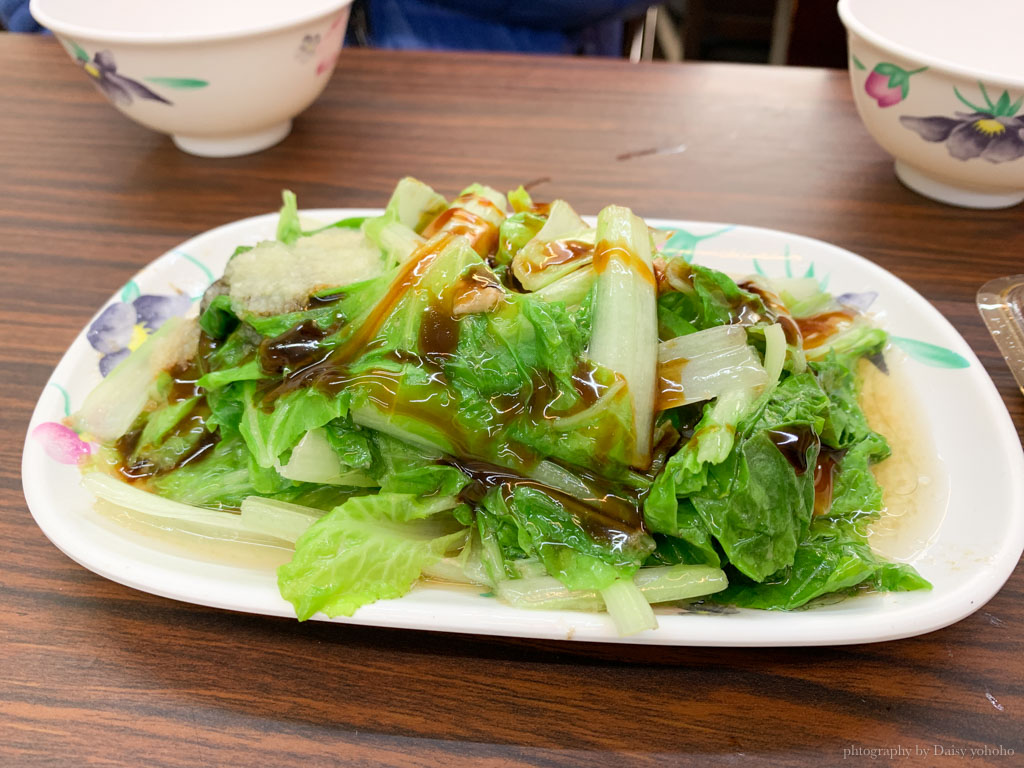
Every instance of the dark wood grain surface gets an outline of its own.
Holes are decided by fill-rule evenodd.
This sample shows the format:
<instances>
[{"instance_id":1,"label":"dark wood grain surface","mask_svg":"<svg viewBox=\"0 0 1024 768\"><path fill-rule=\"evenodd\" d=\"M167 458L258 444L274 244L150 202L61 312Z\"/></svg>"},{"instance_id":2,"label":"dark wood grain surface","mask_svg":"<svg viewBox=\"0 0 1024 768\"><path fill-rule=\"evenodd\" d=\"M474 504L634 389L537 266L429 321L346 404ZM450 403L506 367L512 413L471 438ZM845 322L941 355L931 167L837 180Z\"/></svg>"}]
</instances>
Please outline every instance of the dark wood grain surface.
<instances>
[{"instance_id":1,"label":"dark wood grain surface","mask_svg":"<svg viewBox=\"0 0 1024 768\"><path fill-rule=\"evenodd\" d=\"M614 200L645 215L733 222L784 229L832 242L862 254L900 276L935 304L968 340L993 378L1020 432L1024 432L1024 402L974 309L974 292L986 279L1024 270L1024 208L990 212L958 210L927 201L904 189L857 119L844 73L725 65L634 66L608 61L346 51L325 95L299 119L285 143L255 156L225 160L195 159L113 111L52 40L0 36L0 477L0 764L6 766L295 766L800 765L1016 765L1024 754L1024 577L1020 567L993 601L959 624L922 637L876 645L805 649L721 650L532 642L326 625L233 614L160 599L109 582L72 563L47 541L29 516L21 490L20 457L29 414L53 366L92 313L140 267L175 244L210 227L277 207L282 186L294 189L303 207L382 206L397 177L412 173L450 195L474 179L505 188L533 180L538 198L564 197L585 212ZM1016 754L953 758L941 750L1000 748ZM886 748L910 752L895 759L843 752ZM681 145L685 152L642 153Z\"/></svg>"}]
</instances>

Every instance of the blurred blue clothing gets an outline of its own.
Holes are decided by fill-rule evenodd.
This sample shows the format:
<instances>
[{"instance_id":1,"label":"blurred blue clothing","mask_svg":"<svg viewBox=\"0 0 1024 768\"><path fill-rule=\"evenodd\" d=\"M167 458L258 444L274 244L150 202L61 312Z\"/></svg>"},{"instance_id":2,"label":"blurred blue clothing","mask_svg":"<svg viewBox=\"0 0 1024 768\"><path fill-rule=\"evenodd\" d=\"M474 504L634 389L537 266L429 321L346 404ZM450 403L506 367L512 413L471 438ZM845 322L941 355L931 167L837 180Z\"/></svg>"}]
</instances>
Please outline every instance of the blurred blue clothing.
<instances>
[{"instance_id":1,"label":"blurred blue clothing","mask_svg":"<svg viewBox=\"0 0 1024 768\"><path fill-rule=\"evenodd\" d=\"M547 0L522 3L509 3L505 0L365 0L366 24L366 43L377 48L404 49L481 50L532 53L602 55L617 56L622 54L623 21L641 13L650 3L643 0Z\"/></svg>"},{"instance_id":2,"label":"blurred blue clothing","mask_svg":"<svg viewBox=\"0 0 1024 768\"><path fill-rule=\"evenodd\" d=\"M0 0L0 21L7 30L14 32L40 32L42 28L29 13L29 0Z\"/></svg>"}]
</instances>

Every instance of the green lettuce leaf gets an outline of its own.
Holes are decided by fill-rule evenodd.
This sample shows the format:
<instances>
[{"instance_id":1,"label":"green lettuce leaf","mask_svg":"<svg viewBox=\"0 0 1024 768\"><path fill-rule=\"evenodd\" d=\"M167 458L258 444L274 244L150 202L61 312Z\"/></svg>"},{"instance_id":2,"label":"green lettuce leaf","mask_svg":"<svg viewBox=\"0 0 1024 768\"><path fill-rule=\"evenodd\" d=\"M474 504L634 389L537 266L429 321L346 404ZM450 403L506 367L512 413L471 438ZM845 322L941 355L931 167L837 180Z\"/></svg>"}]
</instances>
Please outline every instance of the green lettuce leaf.
<instances>
[{"instance_id":1,"label":"green lettuce leaf","mask_svg":"<svg viewBox=\"0 0 1024 768\"><path fill-rule=\"evenodd\" d=\"M826 514L833 517L850 517L883 511L883 492L870 469L872 465L888 457L891 451L885 437L870 428L859 402L859 388L857 379L851 367L857 364L857 357L842 357L831 351L824 359L808 364L829 398L829 409L821 434L823 444L838 451L839 461L833 473L831 504Z\"/></svg>"},{"instance_id":2,"label":"green lettuce leaf","mask_svg":"<svg viewBox=\"0 0 1024 768\"><path fill-rule=\"evenodd\" d=\"M298 539L292 560L278 569L278 583L282 596L292 603L300 620L306 620L319 611L331 616L350 616L360 607L380 599L396 598L406 594L425 568L437 562L449 551L466 543L467 531L450 512L458 503L451 497L421 498L408 494L382 493L378 495L352 498L317 521Z\"/></svg>"},{"instance_id":3,"label":"green lettuce leaf","mask_svg":"<svg viewBox=\"0 0 1024 768\"><path fill-rule=\"evenodd\" d=\"M799 475L762 430L742 442L726 462L713 469L725 493L697 493L690 500L734 567L754 580L760 581L793 561L797 548L806 533L814 508L813 469ZM812 444L807 450L807 459L812 469L817 455L817 446Z\"/></svg>"},{"instance_id":4,"label":"green lettuce leaf","mask_svg":"<svg viewBox=\"0 0 1024 768\"><path fill-rule=\"evenodd\" d=\"M536 487L519 485L507 496L498 488L490 490L483 499L483 524L481 528L481 539L494 541L501 550L506 578L514 572L509 563L524 557L537 557L543 564L547 572L571 589L604 589L620 578L630 578L654 548L654 541L644 533L611 541L598 541L585 530L572 511L555 498Z\"/></svg>"},{"instance_id":5,"label":"green lettuce leaf","mask_svg":"<svg viewBox=\"0 0 1024 768\"><path fill-rule=\"evenodd\" d=\"M280 212L276 235L277 240L286 244L293 244L302 234L298 214L297 199L295 194L289 190L284 190L282 194L283 204Z\"/></svg>"},{"instance_id":6,"label":"green lettuce leaf","mask_svg":"<svg viewBox=\"0 0 1024 768\"><path fill-rule=\"evenodd\" d=\"M231 299L228 294L220 294L214 298L200 316L199 321L200 328L209 336L214 339L223 339L237 327L239 320L234 311Z\"/></svg>"},{"instance_id":7,"label":"green lettuce leaf","mask_svg":"<svg viewBox=\"0 0 1024 768\"><path fill-rule=\"evenodd\" d=\"M543 227L547 217L540 214L528 211L520 211L504 219L499 228L499 248L495 261L496 266L508 266L516 255Z\"/></svg>"},{"instance_id":8,"label":"green lettuce leaf","mask_svg":"<svg viewBox=\"0 0 1024 768\"><path fill-rule=\"evenodd\" d=\"M693 290L665 293L659 301L659 325L665 339L691 332L691 329L703 330L711 327L730 324L736 321L743 310L763 316L767 315L762 299L755 294L739 288L733 280L722 272L695 264L688 264L680 271Z\"/></svg>"},{"instance_id":9,"label":"green lettuce leaf","mask_svg":"<svg viewBox=\"0 0 1024 768\"><path fill-rule=\"evenodd\" d=\"M825 594L847 591L859 586L881 591L904 591L930 588L930 584L909 565L882 562L871 550L865 539L852 524L818 519L811 526L810 535L799 546L792 564L759 584L742 577L730 577L730 587L710 598L716 602L742 607L775 610L791 610Z\"/></svg>"},{"instance_id":10,"label":"green lettuce leaf","mask_svg":"<svg viewBox=\"0 0 1024 768\"><path fill-rule=\"evenodd\" d=\"M346 417L350 396L346 393L335 396L315 388L298 389L279 397L268 411L257 397L257 382L244 382L240 391L244 408L238 428L258 466L267 469L278 465L286 452L293 448L308 431L323 426L334 419Z\"/></svg>"}]
</instances>

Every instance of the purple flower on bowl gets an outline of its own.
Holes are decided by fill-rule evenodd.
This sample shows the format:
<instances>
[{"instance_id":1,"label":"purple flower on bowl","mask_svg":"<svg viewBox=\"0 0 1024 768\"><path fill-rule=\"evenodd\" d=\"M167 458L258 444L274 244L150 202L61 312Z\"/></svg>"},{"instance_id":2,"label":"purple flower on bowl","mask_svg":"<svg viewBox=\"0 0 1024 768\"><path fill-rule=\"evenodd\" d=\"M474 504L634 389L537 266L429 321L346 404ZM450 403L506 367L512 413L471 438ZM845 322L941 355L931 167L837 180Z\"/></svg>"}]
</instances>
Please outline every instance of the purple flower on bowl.
<instances>
[{"instance_id":1,"label":"purple flower on bowl","mask_svg":"<svg viewBox=\"0 0 1024 768\"><path fill-rule=\"evenodd\" d=\"M34 428L31 435L42 444L48 456L58 462L65 464L77 464L92 452L92 444L82 440L76 432L68 427L57 422L45 422Z\"/></svg>"},{"instance_id":2,"label":"purple flower on bowl","mask_svg":"<svg viewBox=\"0 0 1024 768\"><path fill-rule=\"evenodd\" d=\"M990 99L983 85L978 83L986 103L984 107L970 102L954 87L955 94L959 100L971 109L970 113L956 112L953 117L939 116L921 117L901 116L900 121L903 126L918 133L926 141L944 143L950 156L962 161L979 157L991 163L1000 163L1014 160L1024 156L1024 116L1015 116L1024 102L1024 96L1011 104L1009 92L1005 91L995 103Z\"/></svg>"},{"instance_id":3,"label":"purple flower on bowl","mask_svg":"<svg viewBox=\"0 0 1024 768\"><path fill-rule=\"evenodd\" d=\"M906 99L909 93L909 80L912 75L925 71L927 67L909 71L890 63L883 62L876 65L865 81L864 91L877 102L878 106L883 108L895 105Z\"/></svg>"},{"instance_id":4,"label":"purple flower on bowl","mask_svg":"<svg viewBox=\"0 0 1024 768\"><path fill-rule=\"evenodd\" d=\"M109 51L98 51L90 60L87 53L78 46L73 44L77 61L102 92L115 104L121 106L130 106L134 97L157 101L170 105L170 101L156 93L141 83L118 73L113 54Z\"/></svg>"},{"instance_id":5,"label":"purple flower on bowl","mask_svg":"<svg viewBox=\"0 0 1024 768\"><path fill-rule=\"evenodd\" d=\"M120 362L145 341L149 334L153 333L171 317L181 315L189 308L192 299L182 294L168 296L148 295L139 295L137 286L130 282L122 294L122 300L109 305L90 326L86 335L91 346L102 354L99 364L100 374L105 377Z\"/></svg>"}]
</instances>

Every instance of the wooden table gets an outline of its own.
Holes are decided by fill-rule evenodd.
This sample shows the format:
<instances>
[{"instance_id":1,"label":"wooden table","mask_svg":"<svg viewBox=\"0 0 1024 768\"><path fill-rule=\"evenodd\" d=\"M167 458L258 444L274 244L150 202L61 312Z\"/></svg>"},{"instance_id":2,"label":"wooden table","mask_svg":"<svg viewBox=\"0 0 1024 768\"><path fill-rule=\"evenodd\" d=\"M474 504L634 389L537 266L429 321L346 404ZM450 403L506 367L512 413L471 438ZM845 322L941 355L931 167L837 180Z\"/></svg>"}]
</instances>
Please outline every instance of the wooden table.
<instances>
[{"instance_id":1,"label":"wooden table","mask_svg":"<svg viewBox=\"0 0 1024 768\"><path fill-rule=\"evenodd\" d=\"M228 221L277 208L281 187L294 189L304 207L380 206L400 175L415 174L449 195L475 179L506 189L533 180L538 198L564 197L585 212L615 200L645 215L725 221L779 228L830 241L879 262L929 298L971 343L995 381L1019 429L1024 431L1024 400L975 312L974 293L981 282L1024 267L1024 208L990 212L958 210L930 202L903 188L855 115L845 72L722 65L634 66L612 61L345 51L326 94L296 122L288 140L263 154L225 161L194 158L120 116L103 101L52 39L0 38L0 362L4 386L0 395L0 547L0 765L209 766L429 765L797 765L880 764L866 756L844 756L844 749L920 748L929 754L890 762L960 765L963 758L936 757L934 747L1014 749L1016 756L978 758L971 764L1018 765L1024 750L1024 578L1021 568L991 603L955 626L922 637L877 645L808 649L718 650L536 642L350 627L239 615L172 602L113 584L74 564L47 541L29 516L21 491L20 454L29 414L53 366L92 313L141 266L189 236ZM686 151L643 155L682 144Z\"/></svg>"}]
</instances>

